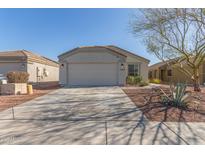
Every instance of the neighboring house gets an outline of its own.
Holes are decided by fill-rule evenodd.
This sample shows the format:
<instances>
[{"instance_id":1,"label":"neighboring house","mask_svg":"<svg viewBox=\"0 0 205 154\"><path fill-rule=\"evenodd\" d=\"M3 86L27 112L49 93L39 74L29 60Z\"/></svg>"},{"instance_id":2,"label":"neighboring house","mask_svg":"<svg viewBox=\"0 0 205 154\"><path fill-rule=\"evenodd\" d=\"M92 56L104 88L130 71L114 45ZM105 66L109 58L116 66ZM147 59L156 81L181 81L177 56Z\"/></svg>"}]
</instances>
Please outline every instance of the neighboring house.
<instances>
[{"instance_id":1,"label":"neighboring house","mask_svg":"<svg viewBox=\"0 0 205 154\"><path fill-rule=\"evenodd\" d=\"M151 79L155 78L159 79L164 83L179 83L179 82L183 83L192 84L191 76L187 76L179 67L180 66L176 67L177 63L176 65L172 60L168 60L170 61L160 62L153 65L149 66L149 79ZM200 84L204 84L205 82L205 62L204 64L200 66L200 72L199 76L200 80ZM183 64L182 64L185 69L189 69L185 63Z\"/></svg>"},{"instance_id":2,"label":"neighboring house","mask_svg":"<svg viewBox=\"0 0 205 154\"><path fill-rule=\"evenodd\" d=\"M89 46L87 47L79 47L72 50L64 53L58 56L60 65L60 83L64 85L71 86L85 86L120 85L125 85L126 81L126 77L129 75L140 75L144 81L148 81L148 68L149 60L146 59L135 54L115 46Z\"/></svg>"},{"instance_id":3,"label":"neighboring house","mask_svg":"<svg viewBox=\"0 0 205 154\"><path fill-rule=\"evenodd\" d=\"M11 71L24 71L28 73L29 73L29 81L30 83L47 82L54 82L59 81L59 65L58 63L54 61L39 55L33 53L29 51L23 50L16 50L18 51L14 51L0 52L0 74L4 74L6 76L7 73Z\"/></svg>"}]
</instances>

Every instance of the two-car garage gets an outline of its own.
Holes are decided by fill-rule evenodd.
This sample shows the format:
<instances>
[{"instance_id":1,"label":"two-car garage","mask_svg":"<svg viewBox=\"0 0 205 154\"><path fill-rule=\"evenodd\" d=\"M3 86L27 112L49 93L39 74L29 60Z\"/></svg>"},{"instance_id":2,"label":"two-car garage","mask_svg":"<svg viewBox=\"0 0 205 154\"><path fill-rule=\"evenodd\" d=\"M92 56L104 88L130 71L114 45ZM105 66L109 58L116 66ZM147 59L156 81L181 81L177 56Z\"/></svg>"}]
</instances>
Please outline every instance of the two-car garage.
<instances>
[{"instance_id":1,"label":"two-car garage","mask_svg":"<svg viewBox=\"0 0 205 154\"><path fill-rule=\"evenodd\" d=\"M68 79L68 85L73 86L89 86L108 85L117 85L118 83L117 84L118 79L117 78L118 74L117 69L117 63L71 63L69 64L68 65L68 75L67 73Z\"/></svg>"}]
</instances>

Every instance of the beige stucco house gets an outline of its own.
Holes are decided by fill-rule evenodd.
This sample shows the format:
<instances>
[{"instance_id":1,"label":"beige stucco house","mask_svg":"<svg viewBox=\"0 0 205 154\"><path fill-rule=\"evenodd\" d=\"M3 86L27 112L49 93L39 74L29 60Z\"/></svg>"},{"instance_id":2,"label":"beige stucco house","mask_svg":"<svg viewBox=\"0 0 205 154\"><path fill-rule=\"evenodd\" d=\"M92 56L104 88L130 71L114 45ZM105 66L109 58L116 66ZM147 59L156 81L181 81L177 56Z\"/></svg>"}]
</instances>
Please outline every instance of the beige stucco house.
<instances>
[{"instance_id":1,"label":"beige stucco house","mask_svg":"<svg viewBox=\"0 0 205 154\"><path fill-rule=\"evenodd\" d=\"M133 53L118 47L114 46L89 46L85 47L80 47L73 49L58 56L60 65L60 83L67 86L95 86L118 85L124 85L126 82L126 77L129 75L140 75L144 81L148 81L148 68L149 60L148 60Z\"/></svg>"},{"instance_id":2,"label":"beige stucco house","mask_svg":"<svg viewBox=\"0 0 205 154\"><path fill-rule=\"evenodd\" d=\"M175 66L180 64L173 63L175 62L172 60L168 60L170 61L160 62L153 65L149 66L149 79L151 79L155 78L160 79L162 83L184 83L191 84L194 82L191 80L191 76L189 76L178 68L180 67ZM204 84L205 82L205 62L200 66L199 75L200 84ZM186 63L182 63L182 64L185 69L189 69L189 68Z\"/></svg>"},{"instance_id":3,"label":"beige stucco house","mask_svg":"<svg viewBox=\"0 0 205 154\"><path fill-rule=\"evenodd\" d=\"M0 74L2 74L6 76L7 73L11 71L24 71L29 73L29 82L33 83L52 82L58 82L59 80L59 66L58 62L56 62L47 58L33 53L29 51L23 50L19 50L15 51L12 51L0 52Z\"/></svg>"}]
</instances>

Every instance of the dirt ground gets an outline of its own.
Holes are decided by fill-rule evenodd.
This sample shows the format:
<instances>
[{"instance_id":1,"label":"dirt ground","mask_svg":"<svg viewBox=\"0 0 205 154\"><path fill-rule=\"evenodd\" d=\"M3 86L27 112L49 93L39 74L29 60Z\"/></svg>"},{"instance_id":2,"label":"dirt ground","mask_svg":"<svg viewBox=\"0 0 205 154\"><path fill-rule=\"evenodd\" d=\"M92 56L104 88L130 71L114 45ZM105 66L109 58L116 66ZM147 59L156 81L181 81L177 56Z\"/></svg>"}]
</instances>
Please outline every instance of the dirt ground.
<instances>
[{"instance_id":1,"label":"dirt ground","mask_svg":"<svg viewBox=\"0 0 205 154\"><path fill-rule=\"evenodd\" d=\"M156 121L163 122L161 121L184 122L205 122L205 91L203 88L202 92L193 92L189 87L188 90L191 91L191 97L192 101L197 102L199 103L195 104L191 104L193 105L187 109L181 109L174 107L170 106L166 106L161 102L159 97L153 97L152 101L151 102L147 101L150 97L151 95L155 95L155 94L151 88L141 87L137 87L133 88L129 87L124 87L123 90L130 98L141 110L150 121ZM162 87L164 91L168 91L170 90L166 87Z\"/></svg>"},{"instance_id":2,"label":"dirt ground","mask_svg":"<svg viewBox=\"0 0 205 154\"><path fill-rule=\"evenodd\" d=\"M51 86L49 87L41 87L33 89L33 94L29 95L0 95L0 111L10 108L10 107L18 105L33 99L44 95L54 90L59 88L59 86Z\"/></svg>"}]
</instances>

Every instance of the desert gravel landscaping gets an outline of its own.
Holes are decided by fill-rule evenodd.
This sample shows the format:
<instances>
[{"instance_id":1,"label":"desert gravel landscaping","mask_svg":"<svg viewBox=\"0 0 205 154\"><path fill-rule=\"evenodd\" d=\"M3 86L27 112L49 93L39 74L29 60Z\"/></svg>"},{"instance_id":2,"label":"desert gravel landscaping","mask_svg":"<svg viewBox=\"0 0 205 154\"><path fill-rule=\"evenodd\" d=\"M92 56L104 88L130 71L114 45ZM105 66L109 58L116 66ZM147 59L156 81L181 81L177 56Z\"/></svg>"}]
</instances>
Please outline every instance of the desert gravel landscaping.
<instances>
[{"instance_id":1,"label":"desert gravel landscaping","mask_svg":"<svg viewBox=\"0 0 205 154\"><path fill-rule=\"evenodd\" d=\"M156 95L156 92L153 92L152 88L149 86L145 87L124 87L123 90L137 106L150 121L169 122L205 122L205 95L204 88L202 88L202 92L196 92L192 91L192 87L187 89L191 92L191 97L192 101L198 102L196 108L193 108L193 106L191 106L187 109L182 109L174 107L169 106L165 106L161 101L160 103L160 98L158 98L162 96L154 96L151 102L147 102L147 98L148 100L152 95ZM169 89L167 88L170 86L159 86L167 93L169 93Z\"/></svg>"},{"instance_id":2,"label":"desert gravel landscaping","mask_svg":"<svg viewBox=\"0 0 205 154\"><path fill-rule=\"evenodd\" d=\"M59 86L53 86L51 87L41 88L37 88L33 90L33 94L29 95L0 95L0 111L2 111L11 107L14 106L21 104L33 99L44 95L50 92L59 88Z\"/></svg>"}]
</instances>

